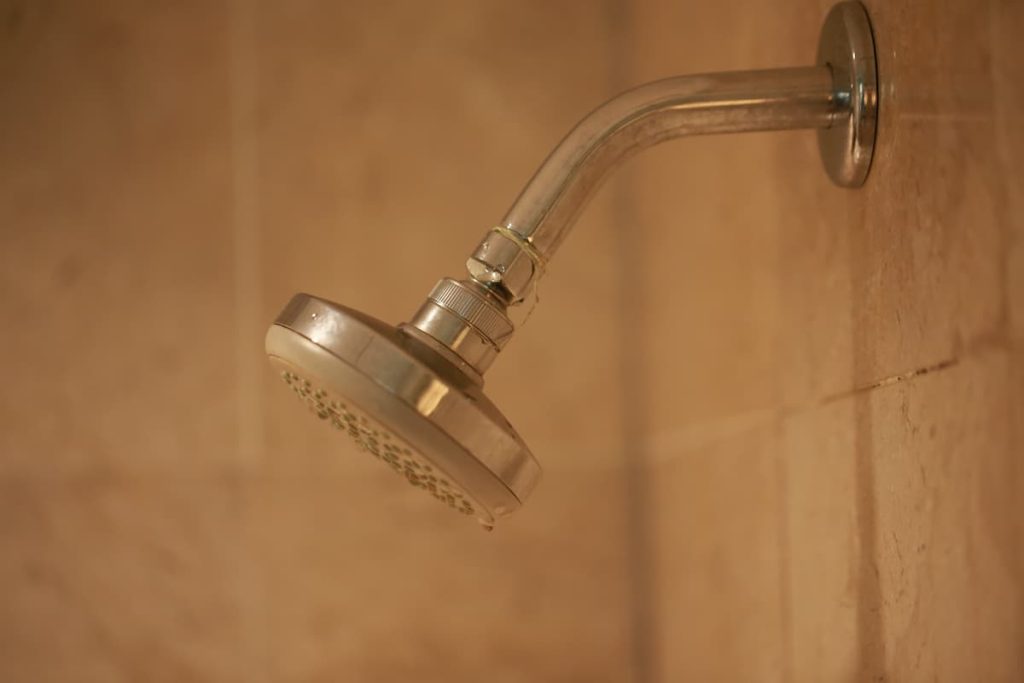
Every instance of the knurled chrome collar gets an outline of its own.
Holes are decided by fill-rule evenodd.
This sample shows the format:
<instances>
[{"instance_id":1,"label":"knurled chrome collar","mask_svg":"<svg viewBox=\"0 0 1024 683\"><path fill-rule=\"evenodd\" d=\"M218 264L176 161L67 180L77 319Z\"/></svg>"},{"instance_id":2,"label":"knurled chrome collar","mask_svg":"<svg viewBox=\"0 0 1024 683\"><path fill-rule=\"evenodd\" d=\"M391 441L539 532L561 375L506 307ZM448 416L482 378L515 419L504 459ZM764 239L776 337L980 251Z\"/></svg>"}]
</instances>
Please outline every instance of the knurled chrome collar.
<instances>
[{"instance_id":1,"label":"knurled chrome collar","mask_svg":"<svg viewBox=\"0 0 1024 683\"><path fill-rule=\"evenodd\" d=\"M481 376L512 335L514 326L505 313L503 303L486 292L481 284L473 281L462 281L446 278L438 283L410 322L411 326L428 335L472 367Z\"/></svg>"},{"instance_id":2,"label":"knurled chrome collar","mask_svg":"<svg viewBox=\"0 0 1024 683\"><path fill-rule=\"evenodd\" d=\"M473 285L446 278L440 281L428 296L428 299L450 311L477 329L492 343L500 349L510 338L514 330L513 324L496 303L485 294L477 292Z\"/></svg>"}]
</instances>

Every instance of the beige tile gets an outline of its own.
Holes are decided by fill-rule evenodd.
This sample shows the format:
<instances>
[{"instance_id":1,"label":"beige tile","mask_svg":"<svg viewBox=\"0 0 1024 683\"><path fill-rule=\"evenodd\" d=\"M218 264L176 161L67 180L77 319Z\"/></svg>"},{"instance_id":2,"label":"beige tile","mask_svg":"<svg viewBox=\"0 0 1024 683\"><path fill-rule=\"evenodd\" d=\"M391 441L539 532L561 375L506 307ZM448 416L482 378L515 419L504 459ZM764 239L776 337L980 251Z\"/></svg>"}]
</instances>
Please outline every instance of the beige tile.
<instances>
[{"instance_id":1,"label":"beige tile","mask_svg":"<svg viewBox=\"0 0 1024 683\"><path fill-rule=\"evenodd\" d=\"M1019 343L1024 342L1024 239L1018 237L1012 243L1007 255L1007 264L1006 268L1007 278L1007 293L1009 308L1009 335ZM1024 235L1024 228L1017 234Z\"/></svg>"},{"instance_id":2,"label":"beige tile","mask_svg":"<svg viewBox=\"0 0 1024 683\"><path fill-rule=\"evenodd\" d=\"M270 639L275 645L268 661L272 680L336 680L340 677L364 681L536 680L625 681L629 649L627 563L624 548L623 481L615 471L553 473L529 507L488 534L468 519L461 519L419 492L395 482L375 489L354 478L269 480L252 485L252 537L267 578Z\"/></svg>"},{"instance_id":3,"label":"beige tile","mask_svg":"<svg viewBox=\"0 0 1024 683\"><path fill-rule=\"evenodd\" d=\"M268 572L268 615L277 647L268 666L275 680L336 680L339 676L370 680L623 680L629 647L623 482L611 462L620 458L615 317L579 305L583 295L602 301L615 292L615 239L599 205L584 217L585 241L574 235L542 290L544 301L489 377L489 390L541 458L548 473L524 510L488 535L394 479L393 475L311 420L267 372L267 470L275 474L254 488L253 534ZM315 291L395 323L410 316L439 276L460 273L467 252L499 218L534 168L574 120L607 95L604 17L586 8L556 13L544 6L450 3L446 8L402 6L402 11L321 3L301 10L265 4L257 17L259 53L260 230L268 259L264 303L269 318L294 290ZM577 26L581 40L567 44L554 38ZM544 50L520 50L521 44L546 45Z\"/></svg>"},{"instance_id":4,"label":"beige tile","mask_svg":"<svg viewBox=\"0 0 1024 683\"><path fill-rule=\"evenodd\" d=\"M785 323L783 396L790 405L868 385L885 378L945 362L958 356L964 348L983 343L997 333L1002 321L1004 301L1001 268L993 266L1002 258L1004 238L998 219L998 175L990 160L994 147L990 122L971 120L932 121L921 119L896 120L883 118L878 157L866 188L856 192L820 187L822 180L809 182L816 195L807 190L784 199L790 219L783 243ZM810 155L791 149L784 156L792 161ZM804 176L818 169L808 168L801 172Z\"/></svg>"},{"instance_id":5,"label":"beige tile","mask_svg":"<svg viewBox=\"0 0 1024 683\"><path fill-rule=\"evenodd\" d=\"M813 139L778 151L781 183L776 181L786 220L782 243L785 377L782 386L787 403L792 404L870 384L881 379L949 360L965 348L991 338L1000 328L1004 303L1000 268L993 267L1005 247L997 215L1001 201L999 171L993 164L999 148L993 133L992 92L986 14L971 3L947 3L943 6L892 3L872 9L872 19L880 51L880 73L884 83L876 156L867 186L855 192L829 187L815 158ZM959 33L965 42L936 56L933 41ZM955 57L963 48L972 51L964 60Z\"/></svg>"},{"instance_id":6,"label":"beige tile","mask_svg":"<svg viewBox=\"0 0 1024 683\"><path fill-rule=\"evenodd\" d=\"M1004 353L998 352L964 360L959 365L826 403L786 418L784 432L792 633L793 670L796 680L865 680L873 677L1008 680L1019 677L1021 662L1015 653L1024 627L1024 601L1021 589L1021 529L1016 500L1024 483L1016 463L1012 432L1015 381Z\"/></svg>"},{"instance_id":7,"label":"beige tile","mask_svg":"<svg viewBox=\"0 0 1024 683\"><path fill-rule=\"evenodd\" d=\"M272 680L539 680L623 680L629 674L629 562L625 554L625 491L618 463L621 451L617 311L579 305L583 301L613 301L617 285L616 239L603 200L586 214L541 288L543 302L488 376L488 391L535 450L547 472L525 508L488 535L412 489L308 416L267 371L267 477L252 487L251 537L265 568L270 637L277 645L267 664ZM301 9L264 3L256 14L259 84L260 231L266 264L263 304L268 321L293 291L309 291L355 306L391 323L408 319L438 277L461 274L464 257L487 228L496 223L530 174L569 126L607 95L607 19L594 9L450 2L438 8L311 4Z\"/></svg>"},{"instance_id":8,"label":"beige tile","mask_svg":"<svg viewBox=\"0 0 1024 683\"><path fill-rule=\"evenodd\" d=\"M643 269L638 278L646 326L636 341L646 348L640 352L650 399L649 428L656 431L769 407L775 403L779 304L778 300L776 251L777 225L760 217L774 202L770 191L760 179L765 139L732 137L689 139L652 151L634 165L634 182L643 186L636 211ZM739 187L749 201L735 202L735 193Z\"/></svg>"},{"instance_id":9,"label":"beige tile","mask_svg":"<svg viewBox=\"0 0 1024 683\"><path fill-rule=\"evenodd\" d=\"M861 486L866 474L857 459L857 411L852 400L831 403L789 416L783 421L781 452L784 459L788 596L791 625L792 680L801 681L864 681L869 673L862 668L858 629L862 612L865 575L870 566L873 537L864 535L872 531L861 524L870 512L862 501Z\"/></svg>"},{"instance_id":10,"label":"beige tile","mask_svg":"<svg viewBox=\"0 0 1024 683\"><path fill-rule=\"evenodd\" d=\"M892 159L880 159L865 190L854 192L816 186L824 181L807 178L806 189L784 199L792 218L783 239L784 362L783 395L790 406L869 385L886 378L949 361L971 346L982 344L996 334L1002 320L1003 296L1002 269L993 265L1002 258L1004 236L998 218L997 178L989 160L975 155L971 149L993 149L988 125L972 121L935 122L915 121L899 127L888 142ZM790 162L810 154L795 149L785 153ZM805 177L818 171L809 167L800 173Z\"/></svg>"},{"instance_id":11,"label":"beige tile","mask_svg":"<svg viewBox=\"0 0 1024 683\"><path fill-rule=\"evenodd\" d=\"M1009 379L1011 387L1010 398L1010 436L1011 444L1010 453L1019 453L1024 452L1024 346L1018 345L1010 355L1010 368L1011 372ZM1019 563L1024 566L1024 522L1021 515L1016 515L1010 522L1016 529L1016 556ZM1010 482L1016 482L1017 491L1024 490L1024 468L1017 464L1015 471L1010 472L1009 476ZM1012 509L1018 509L1019 503L1012 503L1008 506ZM1024 575L1024 569L1020 569L1019 573Z\"/></svg>"},{"instance_id":12,"label":"beige tile","mask_svg":"<svg viewBox=\"0 0 1024 683\"><path fill-rule=\"evenodd\" d=\"M1002 257L1003 237L997 218L996 176L990 162L970 150L993 148L989 125L973 121L914 121L900 125L878 144L888 150L874 167L868 186L858 193L821 187L822 179L805 186L815 188L816 197L807 189L784 199L791 217L783 242L785 322L783 393L787 404L798 404L873 383L892 376L949 361L966 348L992 338L1001 323L1003 301L1001 269L992 266ZM785 154L791 161L810 155L794 149ZM806 168L801 175L814 174L818 169Z\"/></svg>"},{"instance_id":13,"label":"beige tile","mask_svg":"<svg viewBox=\"0 0 1024 683\"><path fill-rule=\"evenodd\" d=\"M185 478L158 482L140 479L81 479L72 483L7 479L1 483L0 512L5 561L0 564L5 599L0 600L0 679L15 681L231 681L254 680L245 665L252 653L241 622L250 597L240 591L240 499L234 487Z\"/></svg>"},{"instance_id":14,"label":"beige tile","mask_svg":"<svg viewBox=\"0 0 1024 683\"><path fill-rule=\"evenodd\" d=\"M854 192L833 186L822 169L815 135L794 134L789 141L778 140L772 155L771 183L778 198L778 212L767 219L780 222L777 260L780 293L779 394L781 404L793 406L828 394L845 390L856 385L853 348L854 317L851 302L855 285L851 275L850 255L855 231L851 226L856 219L849 208Z\"/></svg>"},{"instance_id":15,"label":"beige tile","mask_svg":"<svg viewBox=\"0 0 1024 683\"><path fill-rule=\"evenodd\" d=\"M777 460L777 439L773 424L742 430L699 449L681 452L650 469L653 550L652 591L656 608L655 625L658 680L717 680L752 681L783 680L785 673L786 624L781 542L783 527Z\"/></svg>"},{"instance_id":16,"label":"beige tile","mask_svg":"<svg viewBox=\"0 0 1024 683\"><path fill-rule=\"evenodd\" d=\"M267 281L269 305L299 288L335 292L338 299L378 311L380 318L396 322L411 314L440 275L462 273L465 256L487 229L497 222L525 181L554 144L582 114L607 95L602 17L582 7L568 12L552 12L537 4L512 11L490 4L450 2L448 8L402 5L402 11L313 2L302 11L269 3L258 13L259 35L273 34L274 40L260 41L261 204L264 239L274 259ZM587 39L561 47L552 38L574 23ZM523 42L549 45L553 53L510 49Z\"/></svg>"},{"instance_id":17,"label":"beige tile","mask_svg":"<svg viewBox=\"0 0 1024 683\"><path fill-rule=\"evenodd\" d=\"M816 7L819 3L797 0L767 8L741 0L726 0L709 5L693 5L676 3L669 0L645 0L631 5L633 39L631 44L635 78L647 80L681 74L797 66L811 63L815 53L820 17L825 11ZM785 31L785 40L778 40L777 31Z\"/></svg>"},{"instance_id":18,"label":"beige tile","mask_svg":"<svg viewBox=\"0 0 1024 683\"><path fill-rule=\"evenodd\" d=\"M1024 636L1024 594L1019 517L1020 470L1012 444L1012 391L1009 358L1001 351L964 360L959 366L870 393L870 432L861 435L869 449L859 455L873 460L877 520L878 568L882 599L881 626L885 635L886 671L894 678L1014 680L1023 675L1019 644Z\"/></svg>"},{"instance_id":19,"label":"beige tile","mask_svg":"<svg viewBox=\"0 0 1024 683\"><path fill-rule=\"evenodd\" d=\"M1021 487L1013 464L1011 371L995 359L1008 319L1017 326L1016 225L1015 149L1014 65L1018 62L1011 3L953 2L925 4L901 2L871 5L884 88L878 152L869 183L861 192L832 188L820 168L814 136L797 133L731 141L689 140L651 153L632 168L644 249L644 298L654 300L643 334L647 337L644 379L652 397L645 437L659 455L674 440L701 452L761 428L776 410L784 414L780 456L786 515L777 545L786 590L781 646L750 646L760 656L785 655L780 669L796 680L858 680L885 674L902 678L951 671L950 680L974 677L1009 680L1018 675L1008 649L1020 629L1019 560L1022 541L1011 492ZM652 0L639 5L634 16L636 72L659 76L691 70L799 64L809 60L828 2L794 2L762 9L729 1L703 10ZM925 458L933 452L972 454L971 488L937 471L950 511L970 499L957 518L926 508L903 460L909 453ZM914 530L924 526L950 543L963 536L980 546L969 573L930 546L925 561L915 557ZM919 419L940 430L934 445L906 427L905 416L884 398L921 385ZM672 624L658 635L668 681L696 660ZM686 467L688 456L677 456L653 470L661 500L694 498L692 484L659 475L663 467ZM653 532L657 573L682 544L661 528ZM708 661L728 661L732 640L722 639L696 647ZM682 621L694 607L665 599L658 619ZM681 523L685 516L658 506L659 524ZM901 382L901 376L948 363L955 366ZM714 492L730 488L702 477ZM732 591L717 600L731 605ZM1001 590L1005 603L990 604Z\"/></svg>"},{"instance_id":20,"label":"beige tile","mask_svg":"<svg viewBox=\"0 0 1024 683\"><path fill-rule=\"evenodd\" d=\"M643 390L649 405L641 424L654 461L650 469L653 558L652 585L657 680L781 680L787 676L787 628L782 510L773 411L778 401L779 334L781 321L780 242L787 224L780 219L779 183L771 183L776 141L771 135L689 138L645 153L628 167L641 265L638 281L644 326L639 332ZM792 59L790 45L764 39L776 20L774 13L753 11L744 3L726 2L700 8L675 3L645 2L635 8L635 72L645 79L691 72L797 65L805 58ZM801 134L777 134L790 144ZM796 22L784 26L787 32L804 30Z\"/></svg>"},{"instance_id":21,"label":"beige tile","mask_svg":"<svg viewBox=\"0 0 1024 683\"><path fill-rule=\"evenodd\" d=\"M5 46L18 66L0 72L0 92L9 106L0 107L0 202L4 216L0 233L0 314L7 323L3 343L6 391L0 394L0 472L51 474L99 470L142 471L218 470L233 465L233 301L227 100L222 10L201 7L152 10L114 3L86 7L48 3L43 7L11 6L15 38Z\"/></svg>"},{"instance_id":22,"label":"beige tile","mask_svg":"<svg viewBox=\"0 0 1024 683\"><path fill-rule=\"evenodd\" d=\"M861 353L858 384L863 385L880 378L955 357L962 349L994 335L1002 322L1003 284L999 269L992 266L1000 260L1004 247L1002 231L996 219L996 185L999 179L991 158L994 143L990 121L953 121L941 123L912 120L896 125L889 140L890 159L881 159L873 187L865 189L863 233L854 239L851 256L856 334L870 343L872 359Z\"/></svg>"},{"instance_id":23,"label":"beige tile","mask_svg":"<svg viewBox=\"0 0 1024 683\"><path fill-rule=\"evenodd\" d=\"M462 274L465 257L487 229L496 223L547 152L578 118L609 95L606 17L589 7L552 9L544 4L518 5L514 11L497 3L450 3L444 7L401 5L401 11L319 2L300 9L267 3L257 12L260 117L259 132L261 231L266 257L264 308L268 322L294 291L309 291L355 306L393 324L409 318L440 276ZM606 218L608 199L586 214L541 288L543 302L491 372L488 389L529 443L549 444L550 458L614 460L619 453L608 445L621 441L617 353L620 334L613 304L618 285L615 232ZM272 470L314 467L301 451L282 464L276 433L271 433L267 464ZM304 443L306 421L271 428L287 431L289 444ZM279 421L279 387L270 386L267 402L272 419ZM546 47L522 51L523 44Z\"/></svg>"},{"instance_id":24,"label":"beige tile","mask_svg":"<svg viewBox=\"0 0 1024 683\"><path fill-rule=\"evenodd\" d=\"M909 116L929 119L954 117L989 118L992 113L992 9L997 1L952 0L930 3L921 3L902 0L895 2L868 2L873 30L878 46L879 72L885 88L882 94L890 112L884 115L891 121Z\"/></svg>"},{"instance_id":25,"label":"beige tile","mask_svg":"<svg viewBox=\"0 0 1024 683\"><path fill-rule=\"evenodd\" d=\"M650 633L660 680L705 680L1020 679L1024 620L1024 528L1018 520L1024 444L1021 259L1019 4L1007 0L870 3L885 84L878 156L868 187L856 193L831 188L820 169L813 135L802 133L680 141L624 168L632 213L606 189L556 260L535 314L490 374L489 391L542 458L548 476L524 510L488 535L406 486L311 419L262 365L260 331L294 290L317 292L396 322L410 315L437 277L461 272L461 260L563 133L620 82L698 71L808 63L828 0L795 0L780 6L732 0L701 6L650 0L628 6L448 1L439 4L237 3L230 8L22 3L5 12L0 57L0 193L0 313L6 318L7 392L0 392L2 572L0 675L4 680L627 680L635 638ZM652 558L630 556L624 452L650 457ZM950 367L867 390L881 380L948 361ZM242 463L250 475L242 485L218 475ZM628 584L650 559L654 565L641 592ZM654 609L652 622L628 631L639 607ZM654 605L629 604L648 591Z\"/></svg>"},{"instance_id":26,"label":"beige tile","mask_svg":"<svg viewBox=\"0 0 1024 683\"><path fill-rule=\"evenodd\" d=\"M1024 52L1020 48L1017 37L1024 28L1024 10L1018 2L994 2L992 7L994 105L996 113L996 138L1000 161L1002 197L1000 219L1007 229L1006 278L1010 336L1019 342L1024 339L1024 167L1019 152L1024 146L1024 97L1017 86L1024 77Z\"/></svg>"},{"instance_id":27,"label":"beige tile","mask_svg":"<svg viewBox=\"0 0 1024 683\"><path fill-rule=\"evenodd\" d=\"M773 406L776 401L780 305L778 284L780 224L776 192L770 183L773 141L770 135L688 138L645 153L628 167L642 269L636 278L645 321L640 341L648 350L642 355L651 403L648 427L656 432ZM682 73L789 65L794 61L771 51L773 44L758 37L773 20L770 12L752 12L740 2L725 2L699 9L679 3L649 2L636 5L635 32L639 37L634 46L635 73L646 79Z\"/></svg>"}]
</instances>

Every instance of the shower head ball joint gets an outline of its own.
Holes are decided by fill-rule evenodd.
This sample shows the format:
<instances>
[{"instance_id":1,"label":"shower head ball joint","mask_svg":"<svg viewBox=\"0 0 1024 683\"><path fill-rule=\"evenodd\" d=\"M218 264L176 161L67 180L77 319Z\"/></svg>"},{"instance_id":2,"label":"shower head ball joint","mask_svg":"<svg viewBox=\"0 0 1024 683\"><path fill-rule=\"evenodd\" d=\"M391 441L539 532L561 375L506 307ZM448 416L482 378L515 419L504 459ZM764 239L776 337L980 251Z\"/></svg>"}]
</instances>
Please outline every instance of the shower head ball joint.
<instances>
[{"instance_id":1,"label":"shower head ball joint","mask_svg":"<svg viewBox=\"0 0 1024 683\"><path fill-rule=\"evenodd\" d=\"M839 187L859 187L866 180L874 150L879 101L874 40L867 12L858 1L835 4L823 24L816 66L676 77L643 85L618 96L587 115L548 156L498 226L487 232L468 260L466 280L442 279L409 322L395 327L338 304L306 294L296 294L271 326L266 337L267 354L285 382L316 416L345 434L408 481L456 511L479 519L486 527L519 508L540 478L540 467L519 435L483 392L483 375L514 333L506 309L528 299L551 258L609 170L636 151L673 138L695 134L816 128L825 170Z\"/></svg>"}]
</instances>

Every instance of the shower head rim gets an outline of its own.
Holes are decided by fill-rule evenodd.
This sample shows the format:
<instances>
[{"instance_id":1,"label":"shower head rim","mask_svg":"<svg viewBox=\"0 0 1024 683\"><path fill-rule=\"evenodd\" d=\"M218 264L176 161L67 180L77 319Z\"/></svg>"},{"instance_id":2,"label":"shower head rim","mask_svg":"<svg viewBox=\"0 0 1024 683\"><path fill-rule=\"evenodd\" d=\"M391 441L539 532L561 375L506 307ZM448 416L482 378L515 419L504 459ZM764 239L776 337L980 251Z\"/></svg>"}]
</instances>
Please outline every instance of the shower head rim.
<instances>
[{"instance_id":1,"label":"shower head rim","mask_svg":"<svg viewBox=\"0 0 1024 683\"><path fill-rule=\"evenodd\" d=\"M430 426L467 460L467 469L479 465L509 495L488 497L487 506L495 518L516 510L539 480L540 466L512 426L476 383L448 361L401 330L345 306L301 292L294 296L272 325L267 336L267 352L274 357L282 342L282 332L294 335L321 350L366 381L360 390L373 396L351 396L349 387L336 387L335 392L350 400L389 429L394 428L374 414L374 402L389 402L410 412L410 418ZM467 473L449 472L457 482ZM475 499L481 500L470 487L465 487Z\"/></svg>"}]
</instances>

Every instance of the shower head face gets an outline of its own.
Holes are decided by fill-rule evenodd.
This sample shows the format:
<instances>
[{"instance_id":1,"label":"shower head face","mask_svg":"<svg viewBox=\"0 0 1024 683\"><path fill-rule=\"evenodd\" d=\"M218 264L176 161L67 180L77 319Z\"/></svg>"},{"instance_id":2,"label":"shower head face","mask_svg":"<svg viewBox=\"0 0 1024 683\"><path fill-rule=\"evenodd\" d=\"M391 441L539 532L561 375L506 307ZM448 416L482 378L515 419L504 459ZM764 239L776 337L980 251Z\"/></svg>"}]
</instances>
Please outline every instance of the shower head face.
<instances>
[{"instance_id":1,"label":"shower head face","mask_svg":"<svg viewBox=\"0 0 1024 683\"><path fill-rule=\"evenodd\" d=\"M517 509L539 479L540 469L526 445L496 407L484 395L477 380L407 332L343 306L305 294L296 294L267 332L266 353L284 381L318 418L345 434L412 484L460 513L475 517L486 526Z\"/></svg>"}]
</instances>

